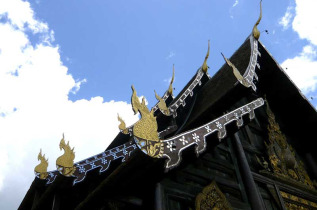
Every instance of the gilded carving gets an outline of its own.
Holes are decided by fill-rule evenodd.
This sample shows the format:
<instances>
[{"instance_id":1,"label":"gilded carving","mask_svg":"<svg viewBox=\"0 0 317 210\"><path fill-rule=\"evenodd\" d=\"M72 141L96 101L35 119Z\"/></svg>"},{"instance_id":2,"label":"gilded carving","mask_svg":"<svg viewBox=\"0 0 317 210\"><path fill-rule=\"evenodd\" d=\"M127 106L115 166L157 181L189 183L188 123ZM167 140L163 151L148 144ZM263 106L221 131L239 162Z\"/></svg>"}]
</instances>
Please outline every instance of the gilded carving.
<instances>
[{"instance_id":1,"label":"gilded carving","mask_svg":"<svg viewBox=\"0 0 317 210\"><path fill-rule=\"evenodd\" d=\"M263 166L261 167L268 171L271 171L269 167L269 164L268 163L262 155L262 160L260 160L260 159L256 154L256 159L259 164L259 165Z\"/></svg>"},{"instance_id":2,"label":"gilded carving","mask_svg":"<svg viewBox=\"0 0 317 210\"><path fill-rule=\"evenodd\" d=\"M230 66L232 69L233 73L236 78L243 86L248 87L250 86L249 82L241 75L239 71L232 62L228 59L221 53L228 66Z\"/></svg>"},{"instance_id":3,"label":"gilded carving","mask_svg":"<svg viewBox=\"0 0 317 210\"><path fill-rule=\"evenodd\" d=\"M155 96L158 101L159 101L158 103L158 107L164 115L165 115L169 116L170 114L170 112L166 105L165 101L156 93L156 91L154 91L155 93Z\"/></svg>"},{"instance_id":4,"label":"gilded carving","mask_svg":"<svg viewBox=\"0 0 317 210\"><path fill-rule=\"evenodd\" d=\"M284 204L286 208L287 209L291 210L304 209L313 209L311 208L312 206L314 210L317 206L317 203L310 201L294 195L281 191L279 192L284 200Z\"/></svg>"},{"instance_id":5,"label":"gilded carving","mask_svg":"<svg viewBox=\"0 0 317 210\"><path fill-rule=\"evenodd\" d=\"M218 187L215 181L212 182L212 183L204 188L202 192L197 195L195 203L196 210L231 210L232 208L227 200L225 196Z\"/></svg>"},{"instance_id":6,"label":"gilded carving","mask_svg":"<svg viewBox=\"0 0 317 210\"><path fill-rule=\"evenodd\" d=\"M208 40L208 47L207 54L206 54L204 62L202 66L202 70L205 72L207 72L209 67L208 68L207 61L209 56L210 48L210 40Z\"/></svg>"},{"instance_id":7,"label":"gilded carving","mask_svg":"<svg viewBox=\"0 0 317 210\"><path fill-rule=\"evenodd\" d=\"M74 165L74 157L75 159L74 147L72 150L69 144L69 140L67 144L66 143L64 139L64 134L63 137L61 140L59 146L61 151L62 149L64 150L64 154L58 158L57 158L56 162L56 166L59 172L65 176L72 176L76 169L76 168Z\"/></svg>"},{"instance_id":8,"label":"gilded carving","mask_svg":"<svg viewBox=\"0 0 317 210\"><path fill-rule=\"evenodd\" d=\"M158 158L162 157L162 156L164 152L164 144L160 142L157 142L149 140L144 140L136 137L135 140L138 145L143 152L148 155L154 158Z\"/></svg>"},{"instance_id":9,"label":"gilded carving","mask_svg":"<svg viewBox=\"0 0 317 210\"><path fill-rule=\"evenodd\" d=\"M260 36L260 32L257 28L257 27L259 24L261 20L262 16L262 6L261 4L262 0L260 2L260 15L258 19L253 28L252 33L254 38L258 40Z\"/></svg>"},{"instance_id":10,"label":"gilded carving","mask_svg":"<svg viewBox=\"0 0 317 210\"><path fill-rule=\"evenodd\" d=\"M140 103L139 99L136 92L134 88L134 86L132 86L133 93L132 96L131 100L134 113L136 114L139 112L141 116L141 119L136 123L135 124L133 128L133 135L142 139L145 139L154 141L159 142L159 138L158 138L156 117L155 117L152 109L150 112L145 103L145 99L143 96L142 103Z\"/></svg>"},{"instance_id":11,"label":"gilded carving","mask_svg":"<svg viewBox=\"0 0 317 210\"><path fill-rule=\"evenodd\" d=\"M40 153L38 155L38 160L41 161L40 164L37 165L34 170L36 175L41 179L46 179L48 175L47 171L48 163L48 159L45 159L45 155L46 154L42 155L42 151L40 149Z\"/></svg>"},{"instance_id":12,"label":"gilded carving","mask_svg":"<svg viewBox=\"0 0 317 210\"><path fill-rule=\"evenodd\" d=\"M135 138L136 142L143 152L151 156L152 157L161 157L163 152L163 145L160 140L158 136L157 130L158 128L156 118L154 115L154 111L153 110L149 111L149 110L145 104L145 100L143 97L142 102L141 104L134 88L134 86L132 86L133 93L132 96L131 101L134 113L136 114L139 112L141 116L141 119L137 122L135 124L133 128L133 134Z\"/></svg>"},{"instance_id":13,"label":"gilded carving","mask_svg":"<svg viewBox=\"0 0 317 210\"><path fill-rule=\"evenodd\" d=\"M312 188L314 188L313 184L306 171L304 165L302 161L298 161L296 158L295 152L291 145L288 144L286 137L281 131L278 123L276 122L275 117L269 106L267 101L267 109L268 121L269 123L267 128L269 137L268 142L265 142L265 146L266 146L270 164L273 170L273 173L276 175L289 178L295 180Z\"/></svg>"},{"instance_id":14,"label":"gilded carving","mask_svg":"<svg viewBox=\"0 0 317 210\"><path fill-rule=\"evenodd\" d=\"M119 126L118 126L120 131L124 134L128 134L129 133L127 127L126 129L126 125L124 121L119 115L118 113L118 117L117 115L118 119L119 123L120 122Z\"/></svg>"},{"instance_id":15,"label":"gilded carving","mask_svg":"<svg viewBox=\"0 0 317 210\"><path fill-rule=\"evenodd\" d=\"M287 202L285 202L285 208L288 210L308 210L309 208L295 204Z\"/></svg>"},{"instance_id":16,"label":"gilded carving","mask_svg":"<svg viewBox=\"0 0 317 210\"><path fill-rule=\"evenodd\" d=\"M172 78L170 82L169 88L168 89L168 93L171 95L173 95L173 86L172 86L174 79L175 74L174 63L173 65L173 73Z\"/></svg>"}]
</instances>

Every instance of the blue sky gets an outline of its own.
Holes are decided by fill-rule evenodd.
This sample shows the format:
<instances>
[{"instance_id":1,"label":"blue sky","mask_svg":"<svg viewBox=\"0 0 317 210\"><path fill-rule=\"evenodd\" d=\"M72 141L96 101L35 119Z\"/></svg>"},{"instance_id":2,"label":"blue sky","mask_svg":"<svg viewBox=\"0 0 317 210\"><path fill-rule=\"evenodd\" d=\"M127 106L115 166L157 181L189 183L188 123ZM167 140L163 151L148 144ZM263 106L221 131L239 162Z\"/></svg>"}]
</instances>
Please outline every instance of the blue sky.
<instances>
[{"instance_id":1,"label":"blue sky","mask_svg":"<svg viewBox=\"0 0 317 210\"><path fill-rule=\"evenodd\" d=\"M74 1L49 1L31 2L38 17L49 24L50 28L55 31L55 43L59 45L63 62L76 80L86 79L87 83L83 84L78 92L69 96L71 100L101 96L106 100L129 100L130 92L130 85L134 83L138 91L147 97L151 105L155 103L154 88L161 94L166 90L168 83L163 81L171 77L172 64L175 63L176 75L175 89L180 90L201 64L207 49L207 40L211 39L210 74L218 70L223 63L220 54L222 52L229 56L235 51L249 34L259 14L259 2L242 0L238 1L211 1L151 1ZM278 21L284 14L288 6L296 4L289 1L282 1L278 4L272 1L264 1L263 6L263 19L259 27L262 30L268 30L269 34L262 33L261 40L277 60L281 62L300 53L307 41L298 39L297 33L291 30L283 30Z\"/></svg>"},{"instance_id":2,"label":"blue sky","mask_svg":"<svg viewBox=\"0 0 317 210\"><path fill-rule=\"evenodd\" d=\"M40 147L49 159L49 170L55 170L55 161L62 153L57 146L64 132L65 137L75 149L77 162L104 150L118 132L117 112L129 125L136 121L139 116L134 116L130 105L131 85L134 84L139 96L144 95L147 99L150 107L156 103L154 89L161 95L167 90L173 64L175 64L175 95L179 92L202 64L206 53L208 40L212 43L208 63L211 76L225 63L220 52L230 57L249 35L259 15L259 2L252 0L215 0L187 1L147 0L149 1L61 0L48 1L40 0L0 0L0 160L0 209L16 209L34 178L33 169L38 164L37 157ZM263 17L259 27L260 31L268 30L268 34L262 32L260 40L274 57L286 70L290 77L316 108L317 104L317 25L313 20L317 19L314 9L317 2L313 0L287 0L273 1L263 0Z\"/></svg>"}]
</instances>

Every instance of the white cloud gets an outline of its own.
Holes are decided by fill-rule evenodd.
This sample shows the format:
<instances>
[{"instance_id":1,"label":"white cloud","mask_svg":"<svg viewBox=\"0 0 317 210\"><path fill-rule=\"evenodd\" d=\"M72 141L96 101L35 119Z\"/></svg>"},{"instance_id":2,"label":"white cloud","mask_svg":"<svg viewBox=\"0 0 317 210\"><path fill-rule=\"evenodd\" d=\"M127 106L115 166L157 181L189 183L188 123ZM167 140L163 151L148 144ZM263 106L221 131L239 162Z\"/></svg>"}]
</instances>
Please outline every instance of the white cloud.
<instances>
[{"instance_id":1,"label":"white cloud","mask_svg":"<svg viewBox=\"0 0 317 210\"><path fill-rule=\"evenodd\" d=\"M295 9L291 6L290 5L287 9L287 10L284 16L279 20L279 24L284 27L282 28L285 30L289 28L291 22L291 18L292 19L294 15L293 14L293 9Z\"/></svg>"},{"instance_id":2,"label":"white cloud","mask_svg":"<svg viewBox=\"0 0 317 210\"><path fill-rule=\"evenodd\" d=\"M168 56L166 58L167 60L175 56L175 53L172 51L170 51Z\"/></svg>"},{"instance_id":3,"label":"white cloud","mask_svg":"<svg viewBox=\"0 0 317 210\"><path fill-rule=\"evenodd\" d=\"M55 159L62 154L58 146L63 132L65 137L75 149L76 155L75 161L81 160L104 150L118 132L117 113L130 125L137 120L139 116L134 116L130 104L123 101L113 101L105 102L102 97L96 97L86 100L69 101L68 96L71 92L76 93L86 80L75 80L68 72L68 68L61 62L59 47L53 44L54 38L54 32L50 30L47 24L36 19L29 3L21 0L0 1L0 41L0 161L0 209L16 209L34 179L33 169L38 164L37 155L41 147L49 161L49 170L55 170ZM28 32L40 34L40 39L32 43L27 34Z\"/></svg>"},{"instance_id":4,"label":"white cloud","mask_svg":"<svg viewBox=\"0 0 317 210\"><path fill-rule=\"evenodd\" d=\"M81 85L87 82L87 80L86 79L82 79L82 80L76 82L71 91L71 93L76 94L79 90Z\"/></svg>"},{"instance_id":5,"label":"white cloud","mask_svg":"<svg viewBox=\"0 0 317 210\"><path fill-rule=\"evenodd\" d=\"M317 15L316 11L317 5L317 1L315 0L296 0L296 15L293 21L292 26L294 31L296 31L301 39L306 39L312 43L312 44L317 45L317 21L316 23Z\"/></svg>"},{"instance_id":6,"label":"white cloud","mask_svg":"<svg viewBox=\"0 0 317 210\"><path fill-rule=\"evenodd\" d=\"M317 18L317 13L314 11L317 6L317 1L313 0L296 0L295 12L296 10L295 16L292 22L292 29L299 34L300 39L304 39L308 40L309 44L303 47L303 49L301 53L293 58L289 58L282 63L282 67L285 68L287 73L295 83L307 96L312 93L316 90L317 82L317 62L316 58L317 40L317 22L315 21ZM285 17L284 21L281 22L284 27L288 26L292 15L287 13L291 13L289 7L285 15L282 19Z\"/></svg>"},{"instance_id":7,"label":"white cloud","mask_svg":"<svg viewBox=\"0 0 317 210\"><path fill-rule=\"evenodd\" d=\"M234 18L233 14L231 13L233 13L233 9L239 4L239 0L235 0L235 1L229 11L230 17L232 20Z\"/></svg>"},{"instance_id":8,"label":"white cloud","mask_svg":"<svg viewBox=\"0 0 317 210\"><path fill-rule=\"evenodd\" d=\"M237 0L235 0L234 5L233 3L232 8L236 7L239 3L239 1Z\"/></svg>"},{"instance_id":9,"label":"white cloud","mask_svg":"<svg viewBox=\"0 0 317 210\"><path fill-rule=\"evenodd\" d=\"M316 56L316 51L313 46L309 45L308 45L303 48L303 49L300 55L297 56L293 58L285 60L281 65L285 70L298 87L302 90L304 94L306 94L310 92L314 92L316 90L317 82L317 61L315 60Z\"/></svg>"},{"instance_id":10,"label":"white cloud","mask_svg":"<svg viewBox=\"0 0 317 210\"><path fill-rule=\"evenodd\" d=\"M37 21L34 17L34 12L30 6L30 3L26 1L16 0L0 0L0 14L2 15L6 15L9 20L11 23L11 25L20 30L30 30L34 33L47 32L48 30L48 25L45 23L41 21Z\"/></svg>"}]
</instances>

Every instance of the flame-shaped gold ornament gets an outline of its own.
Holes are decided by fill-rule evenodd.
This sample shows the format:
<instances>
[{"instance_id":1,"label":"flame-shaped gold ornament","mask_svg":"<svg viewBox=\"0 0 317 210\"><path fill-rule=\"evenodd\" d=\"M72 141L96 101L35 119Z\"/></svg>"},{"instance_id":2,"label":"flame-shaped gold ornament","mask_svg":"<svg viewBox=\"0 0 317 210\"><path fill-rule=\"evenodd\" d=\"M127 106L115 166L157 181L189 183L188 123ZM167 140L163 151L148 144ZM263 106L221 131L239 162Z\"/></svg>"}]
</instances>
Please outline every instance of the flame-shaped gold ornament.
<instances>
[{"instance_id":1,"label":"flame-shaped gold ornament","mask_svg":"<svg viewBox=\"0 0 317 210\"><path fill-rule=\"evenodd\" d=\"M161 157L163 153L164 147L163 149L163 145L159 139L157 130L158 128L156 118L154 114L153 108L150 112L149 110L145 104L145 100L143 97L142 102L141 104L134 88L134 86L132 86L133 93L131 99L132 107L135 114L140 113L141 117L139 121L134 124L133 131L134 138L136 142L142 151L152 157Z\"/></svg>"},{"instance_id":2,"label":"flame-shaped gold ornament","mask_svg":"<svg viewBox=\"0 0 317 210\"><path fill-rule=\"evenodd\" d=\"M126 125L124 121L119 115L118 113L118 121L120 122L119 126L118 126L120 131L124 134L128 134L128 128L127 130Z\"/></svg>"},{"instance_id":3,"label":"flame-shaped gold ornament","mask_svg":"<svg viewBox=\"0 0 317 210\"><path fill-rule=\"evenodd\" d=\"M48 175L47 171L48 163L48 159L45 158L45 153L43 156L42 154L42 150L40 150L40 153L38 155L38 160L41 161L40 164L37 165L34 170L35 174L41 179L46 179Z\"/></svg>"},{"instance_id":4,"label":"flame-shaped gold ornament","mask_svg":"<svg viewBox=\"0 0 317 210\"><path fill-rule=\"evenodd\" d=\"M74 148L72 150L69 144L69 140L67 144L66 143L64 139L64 133L59 145L61 151L63 148L64 152L65 153L58 158L57 158L56 162L56 166L58 171L65 176L72 176L76 169L76 168L74 165L74 161L75 157Z\"/></svg>"},{"instance_id":5,"label":"flame-shaped gold ornament","mask_svg":"<svg viewBox=\"0 0 317 210\"><path fill-rule=\"evenodd\" d=\"M209 67L208 68L207 61L209 56L210 48L210 40L208 40L208 47L207 54L206 54L204 62L202 66L202 70L206 73L207 72Z\"/></svg>"}]
</instances>

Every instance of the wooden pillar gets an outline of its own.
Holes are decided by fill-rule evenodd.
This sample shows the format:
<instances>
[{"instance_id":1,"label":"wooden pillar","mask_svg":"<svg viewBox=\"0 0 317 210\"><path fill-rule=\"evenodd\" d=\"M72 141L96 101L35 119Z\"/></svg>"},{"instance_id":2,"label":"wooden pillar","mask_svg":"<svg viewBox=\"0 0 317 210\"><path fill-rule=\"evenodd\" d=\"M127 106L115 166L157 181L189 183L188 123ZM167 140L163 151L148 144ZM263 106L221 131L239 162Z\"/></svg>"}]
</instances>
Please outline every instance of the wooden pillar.
<instances>
[{"instance_id":1,"label":"wooden pillar","mask_svg":"<svg viewBox=\"0 0 317 210\"><path fill-rule=\"evenodd\" d=\"M235 146L237 153L237 158L241 173L243 182L244 182L246 192L252 209L261 210L265 210L265 207L262 199L259 192L252 175L244 150L238 135L236 132L233 137L234 146Z\"/></svg>"},{"instance_id":2,"label":"wooden pillar","mask_svg":"<svg viewBox=\"0 0 317 210\"><path fill-rule=\"evenodd\" d=\"M163 191L162 186L159 182L157 185L156 183L155 192L155 197L154 206L155 210L165 210L165 201L163 195Z\"/></svg>"},{"instance_id":3,"label":"wooden pillar","mask_svg":"<svg viewBox=\"0 0 317 210\"><path fill-rule=\"evenodd\" d=\"M307 161L308 166L311 170L312 173L314 177L312 178L317 179L317 166L316 162L313 157L311 153L307 153L306 152L305 157Z\"/></svg>"},{"instance_id":4,"label":"wooden pillar","mask_svg":"<svg viewBox=\"0 0 317 210\"><path fill-rule=\"evenodd\" d=\"M60 197L57 193L56 195L55 193L53 201L52 210L59 210L60 208Z\"/></svg>"}]
</instances>

